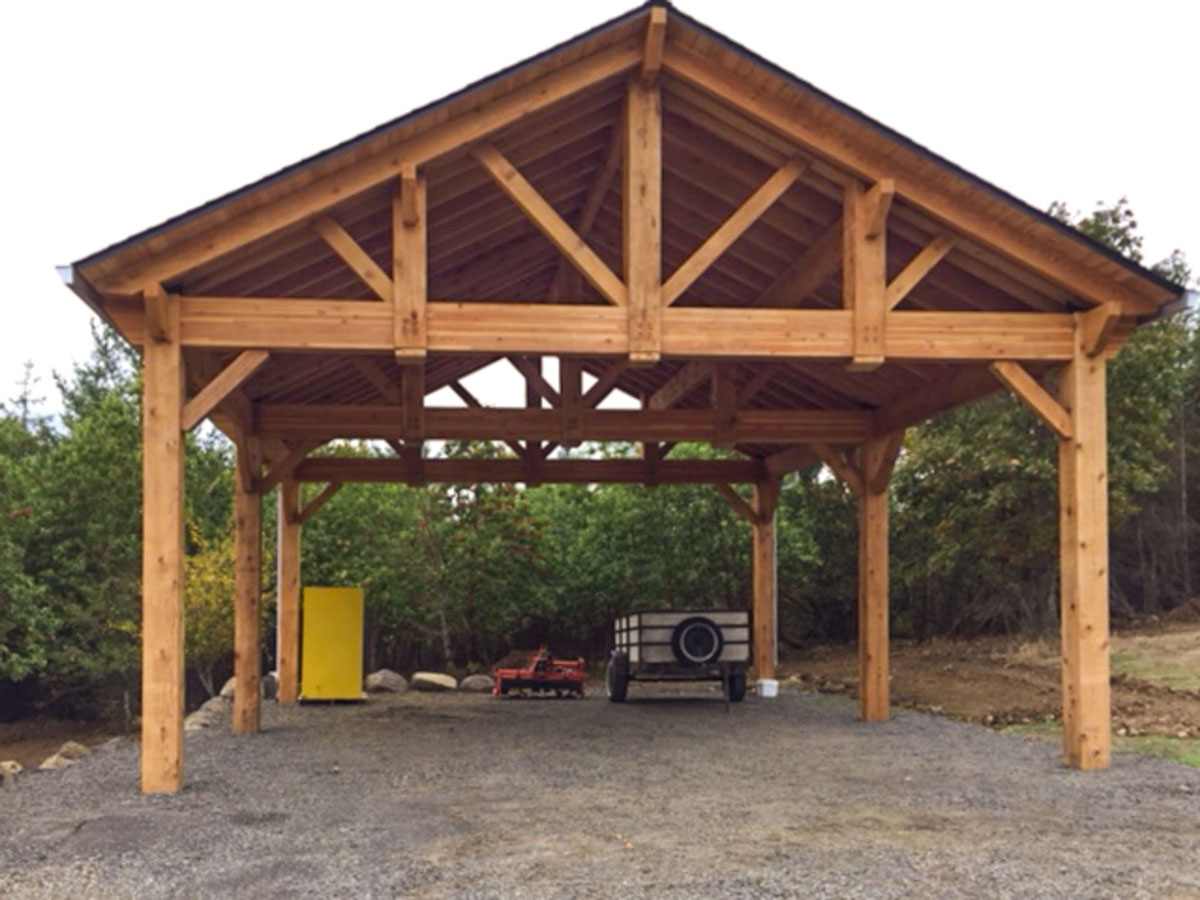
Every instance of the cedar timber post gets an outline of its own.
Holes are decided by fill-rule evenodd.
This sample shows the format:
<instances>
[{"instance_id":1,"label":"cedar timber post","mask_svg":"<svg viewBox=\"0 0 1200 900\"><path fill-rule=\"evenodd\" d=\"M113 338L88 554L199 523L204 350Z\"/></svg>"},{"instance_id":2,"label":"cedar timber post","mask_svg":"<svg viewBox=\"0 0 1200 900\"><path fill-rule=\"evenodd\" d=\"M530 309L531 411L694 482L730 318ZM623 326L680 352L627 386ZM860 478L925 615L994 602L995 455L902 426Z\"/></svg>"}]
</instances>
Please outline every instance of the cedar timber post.
<instances>
[{"instance_id":1,"label":"cedar timber post","mask_svg":"<svg viewBox=\"0 0 1200 900\"><path fill-rule=\"evenodd\" d=\"M660 360L662 319L661 200L662 145L661 94L657 83L650 86L635 78L629 82L627 97L623 200L624 238L624 272L628 298L629 358L632 364L641 366L654 365Z\"/></svg>"},{"instance_id":2,"label":"cedar timber post","mask_svg":"<svg viewBox=\"0 0 1200 900\"><path fill-rule=\"evenodd\" d=\"M774 679L777 650L777 566L776 543L776 509L780 483L777 479L756 482L752 499L755 518L750 522L753 531L752 550L752 579L753 585L752 630L753 667L756 679Z\"/></svg>"},{"instance_id":3,"label":"cedar timber post","mask_svg":"<svg viewBox=\"0 0 1200 900\"><path fill-rule=\"evenodd\" d=\"M870 722L885 721L888 717L889 700L888 519L888 485L894 445L886 435L869 439L860 449L858 539L858 630L860 719Z\"/></svg>"},{"instance_id":4,"label":"cedar timber post","mask_svg":"<svg viewBox=\"0 0 1200 900\"><path fill-rule=\"evenodd\" d=\"M278 504L277 638L278 702L289 705L297 702L299 691L300 571L301 529L299 518L299 483L288 474L280 484Z\"/></svg>"},{"instance_id":5,"label":"cedar timber post","mask_svg":"<svg viewBox=\"0 0 1200 900\"><path fill-rule=\"evenodd\" d=\"M1071 416L1072 436L1059 441L1059 477L1062 677L1063 689L1063 757L1066 764L1082 769L1104 769L1110 765L1111 714L1110 703L1108 595L1108 503L1106 409L1106 363L1103 354L1089 355L1085 342L1087 329L1077 326L1074 358L1061 370L1060 400Z\"/></svg>"},{"instance_id":6,"label":"cedar timber post","mask_svg":"<svg viewBox=\"0 0 1200 900\"><path fill-rule=\"evenodd\" d=\"M853 330L851 371L870 371L883 363L886 349L885 328L887 308L886 291L886 221L895 192L894 183L889 179L883 179L865 191L856 180L845 187L843 221L843 306L853 312Z\"/></svg>"},{"instance_id":7,"label":"cedar timber post","mask_svg":"<svg viewBox=\"0 0 1200 900\"><path fill-rule=\"evenodd\" d=\"M141 790L146 793L180 791L183 781L184 646L183 459L182 413L184 390L178 298L170 298L157 286L144 294L145 327L143 385L143 566Z\"/></svg>"},{"instance_id":8,"label":"cedar timber post","mask_svg":"<svg viewBox=\"0 0 1200 900\"><path fill-rule=\"evenodd\" d=\"M232 730L240 735L258 733L260 725L260 638L259 629L261 605L261 496L256 483L246 484L237 476L234 480L235 532L234 690ZM234 451L240 456L253 456L252 444L256 439L246 435ZM238 469L248 469L258 476L258 463L252 459L239 463Z\"/></svg>"},{"instance_id":9,"label":"cedar timber post","mask_svg":"<svg viewBox=\"0 0 1200 900\"><path fill-rule=\"evenodd\" d=\"M418 176L415 167L405 167L393 203L393 340L396 359L400 364L422 364L426 355L427 337L426 313L428 273L427 260L426 183L424 177Z\"/></svg>"}]
</instances>

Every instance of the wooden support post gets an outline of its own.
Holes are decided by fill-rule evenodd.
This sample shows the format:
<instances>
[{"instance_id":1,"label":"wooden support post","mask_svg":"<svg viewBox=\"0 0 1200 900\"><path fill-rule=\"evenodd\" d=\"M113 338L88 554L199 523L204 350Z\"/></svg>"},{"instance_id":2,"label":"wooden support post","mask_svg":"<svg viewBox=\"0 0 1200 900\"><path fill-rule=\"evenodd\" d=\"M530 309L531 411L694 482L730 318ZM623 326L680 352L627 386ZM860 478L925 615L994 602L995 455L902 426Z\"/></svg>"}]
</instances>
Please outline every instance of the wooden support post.
<instances>
[{"instance_id":1,"label":"wooden support post","mask_svg":"<svg viewBox=\"0 0 1200 900\"><path fill-rule=\"evenodd\" d=\"M299 519L299 483L289 477L280 482L277 530L278 539L277 560L277 649L278 701L283 704L293 704L297 702L299 690L300 574L301 526Z\"/></svg>"},{"instance_id":2,"label":"wooden support post","mask_svg":"<svg viewBox=\"0 0 1200 900\"><path fill-rule=\"evenodd\" d=\"M1072 437L1059 441L1059 476L1062 680L1063 688L1063 757L1066 764L1083 769L1104 769L1110 765L1111 718L1108 601L1109 590L1106 401L1106 364L1103 357L1088 355L1089 334L1083 321L1078 329L1075 358L1064 367L1060 380L1060 399L1072 417Z\"/></svg>"},{"instance_id":3,"label":"wooden support post","mask_svg":"<svg viewBox=\"0 0 1200 900\"><path fill-rule=\"evenodd\" d=\"M563 445L567 447L578 446L581 440L582 428L581 414L582 406L582 364L579 359L562 356L559 360L560 374L560 393L563 418Z\"/></svg>"},{"instance_id":4,"label":"wooden support post","mask_svg":"<svg viewBox=\"0 0 1200 900\"><path fill-rule=\"evenodd\" d=\"M427 338L426 310L427 294L427 255L426 182L412 166L403 172L393 204L393 273L392 277L393 337L396 359L402 363L422 363L426 354Z\"/></svg>"},{"instance_id":5,"label":"wooden support post","mask_svg":"<svg viewBox=\"0 0 1200 900\"><path fill-rule=\"evenodd\" d=\"M420 442L424 439L425 427L425 409L424 405L425 389L425 371L423 365L407 365L402 368L402 397L403 401L402 414L402 433L406 441Z\"/></svg>"},{"instance_id":6,"label":"wooden support post","mask_svg":"<svg viewBox=\"0 0 1200 900\"><path fill-rule=\"evenodd\" d=\"M853 347L850 368L859 372L876 368L883 362L886 348L885 335L886 307L886 218L894 193L894 185L885 178L866 191L855 181L845 188L843 222L843 301L845 308L853 310Z\"/></svg>"},{"instance_id":7,"label":"wooden support post","mask_svg":"<svg viewBox=\"0 0 1200 900\"><path fill-rule=\"evenodd\" d=\"M160 289L146 296L147 319L157 315L161 338L151 331L144 345L143 398L143 568L141 789L146 793L179 791L183 782L184 645L183 466L182 410L184 397L184 373L179 331L179 308L176 302L167 302Z\"/></svg>"},{"instance_id":8,"label":"wooden support post","mask_svg":"<svg viewBox=\"0 0 1200 900\"><path fill-rule=\"evenodd\" d=\"M755 678L775 678L776 655L777 579L776 537L776 508L780 482L773 479L756 483L752 500L756 519L752 524L752 579L753 589L752 612L752 656Z\"/></svg>"},{"instance_id":9,"label":"wooden support post","mask_svg":"<svg viewBox=\"0 0 1200 900\"><path fill-rule=\"evenodd\" d=\"M859 533L858 557L859 579L858 628L860 717L865 721L885 721L888 717L889 699L888 522L888 496L886 479L880 473L888 471L890 444L885 436L869 439L860 450Z\"/></svg>"},{"instance_id":10,"label":"wooden support post","mask_svg":"<svg viewBox=\"0 0 1200 900\"><path fill-rule=\"evenodd\" d=\"M232 727L235 734L250 734L258 732L260 725L260 637L259 630L261 602L261 495L254 489L248 490L235 478L234 491L235 558L234 649L234 673L235 683ZM246 444L253 438L248 438L235 450L239 455L247 454Z\"/></svg>"},{"instance_id":11,"label":"wooden support post","mask_svg":"<svg viewBox=\"0 0 1200 900\"><path fill-rule=\"evenodd\" d=\"M662 337L662 119L661 93L658 85L647 86L637 79L630 81L627 95L623 203L624 237L624 270L629 310L629 359L633 365L654 365L660 360Z\"/></svg>"}]
</instances>

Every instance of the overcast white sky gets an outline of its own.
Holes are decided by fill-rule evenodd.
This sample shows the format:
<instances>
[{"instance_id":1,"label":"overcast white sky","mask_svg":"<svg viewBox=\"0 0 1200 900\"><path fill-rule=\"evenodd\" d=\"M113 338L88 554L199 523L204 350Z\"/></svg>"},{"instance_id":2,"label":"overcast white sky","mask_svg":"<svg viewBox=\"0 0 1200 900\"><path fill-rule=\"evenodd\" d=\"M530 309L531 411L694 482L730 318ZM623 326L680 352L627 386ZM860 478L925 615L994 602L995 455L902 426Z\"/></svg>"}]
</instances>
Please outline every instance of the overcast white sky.
<instances>
[{"instance_id":1,"label":"overcast white sky","mask_svg":"<svg viewBox=\"0 0 1200 900\"><path fill-rule=\"evenodd\" d=\"M0 18L3 208L0 227L4 314L0 322L0 398L12 397L25 360L31 360L51 395L50 370L66 371L90 351L87 308L59 282L54 265L64 264L419 106L627 10L636 0L530 0L423 2L209 0L205 3L108 1L5 3ZM1041 2L790 2L681 0L679 8L808 81L1041 209L1057 198L1082 211L1126 195L1138 215L1150 263L1181 247L1200 270L1200 69L1197 62L1200 4L1175 0Z\"/></svg>"}]
</instances>

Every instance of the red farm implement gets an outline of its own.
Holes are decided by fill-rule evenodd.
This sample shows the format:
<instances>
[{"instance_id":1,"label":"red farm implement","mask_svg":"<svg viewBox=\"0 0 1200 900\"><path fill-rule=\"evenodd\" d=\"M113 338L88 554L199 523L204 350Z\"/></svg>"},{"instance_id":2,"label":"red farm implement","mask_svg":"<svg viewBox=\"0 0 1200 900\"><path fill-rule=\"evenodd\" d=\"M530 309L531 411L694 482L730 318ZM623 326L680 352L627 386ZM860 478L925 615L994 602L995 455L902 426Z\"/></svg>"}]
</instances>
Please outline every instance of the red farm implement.
<instances>
[{"instance_id":1,"label":"red farm implement","mask_svg":"<svg viewBox=\"0 0 1200 900\"><path fill-rule=\"evenodd\" d=\"M553 692L558 696L576 694L583 697L584 669L584 660L580 658L572 660L553 658L547 647L541 646L525 668L500 668L495 671L493 696L505 695L513 691L529 691L537 693Z\"/></svg>"}]
</instances>

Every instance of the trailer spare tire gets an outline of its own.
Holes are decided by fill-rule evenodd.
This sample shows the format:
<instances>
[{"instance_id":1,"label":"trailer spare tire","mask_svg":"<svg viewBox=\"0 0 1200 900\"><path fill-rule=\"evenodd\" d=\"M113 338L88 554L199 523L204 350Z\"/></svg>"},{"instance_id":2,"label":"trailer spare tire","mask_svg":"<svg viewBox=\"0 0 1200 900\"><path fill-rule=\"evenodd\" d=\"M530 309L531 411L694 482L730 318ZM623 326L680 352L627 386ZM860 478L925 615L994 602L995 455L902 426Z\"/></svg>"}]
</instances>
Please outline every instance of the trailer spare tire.
<instances>
[{"instance_id":1,"label":"trailer spare tire","mask_svg":"<svg viewBox=\"0 0 1200 900\"><path fill-rule=\"evenodd\" d=\"M622 651L614 651L609 658L606 670L606 693L610 702L624 702L627 695L629 676L629 662L627 654Z\"/></svg>"},{"instance_id":2,"label":"trailer spare tire","mask_svg":"<svg viewBox=\"0 0 1200 900\"><path fill-rule=\"evenodd\" d=\"M719 659L723 646L723 638L720 628L709 618L702 616L696 616L684 620L677 625L672 636L671 646L676 659L681 664L687 666L702 666L714 663Z\"/></svg>"}]
</instances>

